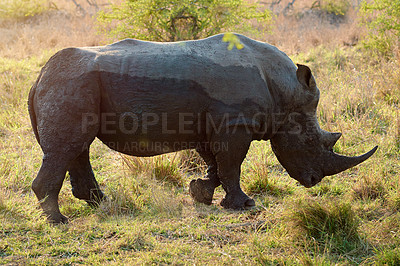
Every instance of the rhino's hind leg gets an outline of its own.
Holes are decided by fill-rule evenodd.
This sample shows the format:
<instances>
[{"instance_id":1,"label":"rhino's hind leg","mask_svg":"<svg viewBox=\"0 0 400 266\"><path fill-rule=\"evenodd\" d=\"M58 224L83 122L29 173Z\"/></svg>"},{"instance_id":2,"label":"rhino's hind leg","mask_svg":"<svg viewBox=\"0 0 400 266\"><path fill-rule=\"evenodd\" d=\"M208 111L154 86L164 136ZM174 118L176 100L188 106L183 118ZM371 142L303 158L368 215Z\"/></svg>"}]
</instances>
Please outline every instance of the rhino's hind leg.
<instances>
[{"instance_id":1,"label":"rhino's hind leg","mask_svg":"<svg viewBox=\"0 0 400 266\"><path fill-rule=\"evenodd\" d=\"M37 176L32 184L32 188L38 199L43 210L45 214L51 222L56 223L67 223L68 219L60 213L58 202L58 196L64 180L67 168L66 161L61 154L44 154L42 165Z\"/></svg>"},{"instance_id":2,"label":"rhino's hind leg","mask_svg":"<svg viewBox=\"0 0 400 266\"><path fill-rule=\"evenodd\" d=\"M85 150L75 159L69 164L68 169L69 174L72 187L72 192L75 197L82 200L85 200L90 206L95 207L99 205L99 204L105 197L98 184L95 178L89 159L89 150Z\"/></svg>"},{"instance_id":3,"label":"rhino's hind leg","mask_svg":"<svg viewBox=\"0 0 400 266\"><path fill-rule=\"evenodd\" d=\"M217 170L217 163L213 154L209 149L197 149L197 151L206 163L208 167L207 172L207 176L203 179L197 179L190 182L189 188L189 192L195 201L209 205L211 205L215 188L221 184L218 177Z\"/></svg>"}]
</instances>

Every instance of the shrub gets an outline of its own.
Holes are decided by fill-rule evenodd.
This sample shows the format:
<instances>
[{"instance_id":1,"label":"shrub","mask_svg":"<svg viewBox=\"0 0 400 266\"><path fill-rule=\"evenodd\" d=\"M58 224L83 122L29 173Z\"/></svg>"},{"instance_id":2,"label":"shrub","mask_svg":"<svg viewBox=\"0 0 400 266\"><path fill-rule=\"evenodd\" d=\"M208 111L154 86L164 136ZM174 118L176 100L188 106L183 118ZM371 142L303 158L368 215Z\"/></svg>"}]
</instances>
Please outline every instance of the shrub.
<instances>
[{"instance_id":1,"label":"shrub","mask_svg":"<svg viewBox=\"0 0 400 266\"><path fill-rule=\"evenodd\" d=\"M332 14L344 16L350 8L350 4L348 0L322 0L320 1L315 1L312 6L312 8L317 8L330 14Z\"/></svg>"},{"instance_id":2,"label":"shrub","mask_svg":"<svg viewBox=\"0 0 400 266\"><path fill-rule=\"evenodd\" d=\"M104 32L108 35L120 38L135 38L144 40L161 41L177 41L207 37L225 31L245 31L256 32L251 21L257 20L262 27L267 28L271 22L271 14L269 10L261 11L260 5L242 0L184 0L180 1L170 0L127 0L120 5L112 5L110 11L100 11L97 18Z\"/></svg>"},{"instance_id":3,"label":"shrub","mask_svg":"<svg viewBox=\"0 0 400 266\"><path fill-rule=\"evenodd\" d=\"M361 6L360 12L363 19L363 22L366 26L368 30L368 35L364 43L365 47L378 52L386 56L392 56L394 48L399 42L400 36L400 1L382 0L374 0L369 3L365 1Z\"/></svg>"},{"instance_id":4,"label":"shrub","mask_svg":"<svg viewBox=\"0 0 400 266\"><path fill-rule=\"evenodd\" d=\"M4 0L0 2L0 18L21 18L35 15L41 13L45 11L49 8L48 0Z\"/></svg>"}]
</instances>

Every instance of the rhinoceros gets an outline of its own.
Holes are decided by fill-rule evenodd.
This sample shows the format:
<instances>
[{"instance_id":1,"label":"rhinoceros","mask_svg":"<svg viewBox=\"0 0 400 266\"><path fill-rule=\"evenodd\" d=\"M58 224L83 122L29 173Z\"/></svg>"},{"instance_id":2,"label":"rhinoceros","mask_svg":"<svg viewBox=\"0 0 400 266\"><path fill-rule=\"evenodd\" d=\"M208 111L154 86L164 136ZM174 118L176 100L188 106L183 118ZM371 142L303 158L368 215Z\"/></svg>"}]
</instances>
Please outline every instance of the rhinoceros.
<instances>
[{"instance_id":1,"label":"rhinoceros","mask_svg":"<svg viewBox=\"0 0 400 266\"><path fill-rule=\"evenodd\" d=\"M195 201L211 205L215 188L221 184L226 194L220 204L227 209L246 209L255 205L255 201L246 195L240 187L241 165L253 140L270 140L273 151L290 176L306 187L312 187L321 181L324 176L334 175L366 160L376 151L377 147L358 157L343 156L333 152L333 147L342 133L329 133L320 128L315 114L320 95L314 78L308 66L294 64L289 57L272 45L237 34L242 49L227 49L228 44L223 41L223 34L200 40L166 43L152 42L128 39L104 46L62 49L49 59L29 93L29 113L35 136L44 154L41 167L31 186L44 212L52 223L64 223L69 220L59 212L58 196L67 172L69 172L73 195L96 207L105 197L94 176L89 159L89 147L96 137L112 149L132 156L152 156L187 149L196 149L208 167L205 178L192 180L188 191Z\"/></svg>"}]
</instances>

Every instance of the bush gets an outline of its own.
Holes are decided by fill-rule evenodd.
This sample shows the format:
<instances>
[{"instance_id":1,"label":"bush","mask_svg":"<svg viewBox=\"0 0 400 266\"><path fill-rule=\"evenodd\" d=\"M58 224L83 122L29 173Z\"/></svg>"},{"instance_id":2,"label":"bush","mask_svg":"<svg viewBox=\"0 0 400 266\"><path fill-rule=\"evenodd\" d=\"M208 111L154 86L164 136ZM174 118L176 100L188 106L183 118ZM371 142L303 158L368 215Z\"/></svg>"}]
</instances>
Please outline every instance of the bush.
<instances>
[{"instance_id":1,"label":"bush","mask_svg":"<svg viewBox=\"0 0 400 266\"><path fill-rule=\"evenodd\" d=\"M350 4L348 0L322 0L320 1L315 1L312 6L312 8L317 8L330 14L332 14L344 16L350 8Z\"/></svg>"},{"instance_id":2,"label":"bush","mask_svg":"<svg viewBox=\"0 0 400 266\"><path fill-rule=\"evenodd\" d=\"M400 35L400 1L382 0L373 0L371 3L363 2L360 10L363 20L363 22L366 26L368 30L368 35L364 43L366 47L386 56L392 56L395 46L399 45Z\"/></svg>"},{"instance_id":3,"label":"bush","mask_svg":"<svg viewBox=\"0 0 400 266\"><path fill-rule=\"evenodd\" d=\"M49 5L47 0L2 0L0 3L0 18L21 18L31 16L42 13L48 9Z\"/></svg>"},{"instance_id":4,"label":"bush","mask_svg":"<svg viewBox=\"0 0 400 266\"><path fill-rule=\"evenodd\" d=\"M226 31L251 32L257 32L251 22L256 21L265 29L271 24L271 12L268 10L261 11L259 4L249 3L244 0L183 0L179 1L173 0L127 0L120 5L112 5L110 11L100 11L97 18L104 32L108 35L119 38L135 38L144 40L161 41L177 41L202 38Z\"/></svg>"}]
</instances>

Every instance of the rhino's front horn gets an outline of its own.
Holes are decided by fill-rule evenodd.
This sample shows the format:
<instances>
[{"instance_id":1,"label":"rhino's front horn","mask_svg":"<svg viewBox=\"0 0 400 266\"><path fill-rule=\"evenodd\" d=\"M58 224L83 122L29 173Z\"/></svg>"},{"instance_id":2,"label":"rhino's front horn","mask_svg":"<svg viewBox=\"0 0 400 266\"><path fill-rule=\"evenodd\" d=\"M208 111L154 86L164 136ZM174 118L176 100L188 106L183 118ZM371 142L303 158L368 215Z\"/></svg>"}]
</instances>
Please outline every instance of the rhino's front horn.
<instances>
[{"instance_id":1,"label":"rhino's front horn","mask_svg":"<svg viewBox=\"0 0 400 266\"><path fill-rule=\"evenodd\" d=\"M378 147L379 146L377 146L373 148L373 149L366 153L360 156L352 157L343 156L335 153L333 151L329 151L329 154L322 168L322 169L324 176L328 176L336 174L346 170L359 164L366 160L374 154Z\"/></svg>"}]
</instances>

